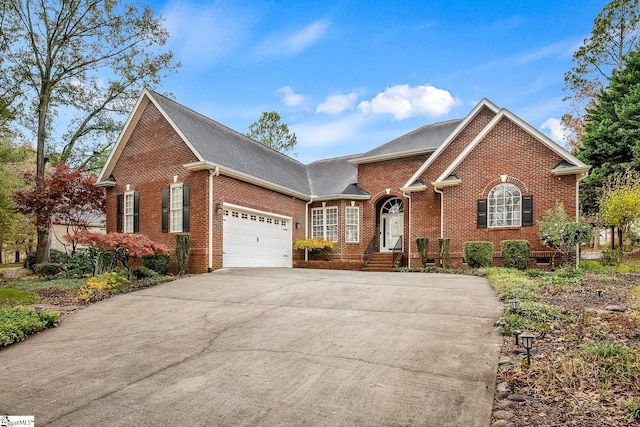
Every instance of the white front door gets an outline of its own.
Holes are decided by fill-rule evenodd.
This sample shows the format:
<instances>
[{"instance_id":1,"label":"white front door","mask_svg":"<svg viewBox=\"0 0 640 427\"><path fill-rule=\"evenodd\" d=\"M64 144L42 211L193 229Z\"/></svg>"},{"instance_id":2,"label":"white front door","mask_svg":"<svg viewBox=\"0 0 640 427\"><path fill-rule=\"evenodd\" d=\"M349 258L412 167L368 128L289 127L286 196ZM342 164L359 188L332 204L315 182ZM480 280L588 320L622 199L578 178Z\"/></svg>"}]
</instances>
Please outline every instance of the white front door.
<instances>
[{"instance_id":1,"label":"white front door","mask_svg":"<svg viewBox=\"0 0 640 427\"><path fill-rule=\"evenodd\" d=\"M403 201L398 198L394 198L387 201L382 207L380 215L380 251L385 252L392 251L399 239L400 241L400 249L402 249L402 239L404 231L404 222Z\"/></svg>"}]
</instances>

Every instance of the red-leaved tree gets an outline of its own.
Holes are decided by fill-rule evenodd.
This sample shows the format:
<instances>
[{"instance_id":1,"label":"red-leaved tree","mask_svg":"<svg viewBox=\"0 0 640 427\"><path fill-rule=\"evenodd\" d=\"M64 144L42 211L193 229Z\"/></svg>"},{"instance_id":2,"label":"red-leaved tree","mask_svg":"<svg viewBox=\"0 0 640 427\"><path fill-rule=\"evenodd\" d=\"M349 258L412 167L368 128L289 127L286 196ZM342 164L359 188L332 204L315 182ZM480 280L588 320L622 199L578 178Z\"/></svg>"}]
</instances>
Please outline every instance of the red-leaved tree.
<instances>
[{"instance_id":1,"label":"red-leaved tree","mask_svg":"<svg viewBox=\"0 0 640 427\"><path fill-rule=\"evenodd\" d=\"M68 235L74 235L81 231L86 229L93 219L104 214L106 203L104 189L95 187L96 175L81 169L73 169L62 163L54 168L51 174L43 179L30 172L25 175L25 181L28 185L27 189L14 192L13 196L17 212L30 217L37 229L38 240L43 239L49 241L50 230L54 219L58 220L67 225ZM39 245L36 254L36 263L49 262L49 246L43 247ZM77 239L72 238L73 251L78 243Z\"/></svg>"},{"instance_id":2,"label":"red-leaved tree","mask_svg":"<svg viewBox=\"0 0 640 427\"><path fill-rule=\"evenodd\" d=\"M131 271L130 267L134 264L135 260L143 256L157 254L167 254L167 246L156 242L141 234L115 233L110 233L104 234L85 231L77 234L78 242L96 250L100 250L111 251L115 253L117 260L121 265Z\"/></svg>"}]
</instances>

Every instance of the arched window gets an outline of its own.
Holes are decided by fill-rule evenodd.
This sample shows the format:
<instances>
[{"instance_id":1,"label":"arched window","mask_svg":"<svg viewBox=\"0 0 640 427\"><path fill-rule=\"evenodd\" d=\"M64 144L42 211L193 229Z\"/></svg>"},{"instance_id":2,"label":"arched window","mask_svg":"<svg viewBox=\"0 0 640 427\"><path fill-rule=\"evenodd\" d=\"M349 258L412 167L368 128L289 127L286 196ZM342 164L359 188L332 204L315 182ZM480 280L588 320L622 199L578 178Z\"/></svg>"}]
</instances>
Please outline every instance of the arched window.
<instances>
[{"instance_id":1,"label":"arched window","mask_svg":"<svg viewBox=\"0 0 640 427\"><path fill-rule=\"evenodd\" d=\"M491 190L488 196L488 227L498 227L521 226L521 193L518 187L509 183L504 183L498 185Z\"/></svg>"}]
</instances>

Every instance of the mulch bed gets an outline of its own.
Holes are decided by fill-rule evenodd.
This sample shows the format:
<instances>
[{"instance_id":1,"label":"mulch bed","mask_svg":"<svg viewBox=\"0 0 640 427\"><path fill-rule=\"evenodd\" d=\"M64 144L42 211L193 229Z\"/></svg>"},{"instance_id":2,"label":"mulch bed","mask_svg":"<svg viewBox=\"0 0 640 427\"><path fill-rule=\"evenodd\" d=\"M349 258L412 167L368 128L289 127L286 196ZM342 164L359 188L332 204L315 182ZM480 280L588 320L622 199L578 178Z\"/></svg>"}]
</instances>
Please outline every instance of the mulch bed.
<instances>
[{"instance_id":1,"label":"mulch bed","mask_svg":"<svg viewBox=\"0 0 640 427\"><path fill-rule=\"evenodd\" d=\"M585 343L607 343L638 347L640 338L640 322L638 312L638 298L633 289L640 284L640 274L588 273L580 283L574 285L550 286L543 289L541 301L569 311L574 317L570 321L558 321L547 333L535 340L531 366L527 367L522 355L513 353L516 347L514 337L504 337L496 384L508 387L508 392L496 393L496 410L502 409L497 404L509 394L531 396L533 400L511 403L509 410L513 415L511 419L499 421L495 425L520 427L531 426L578 426L582 427L623 426L639 426L640 422L630 419L627 404L631 398L640 399L640 372L633 368L630 375L611 373L605 378L596 363L586 363L584 359L576 356L584 353ZM621 306L626 311L618 312L606 310L606 306Z\"/></svg>"}]
</instances>

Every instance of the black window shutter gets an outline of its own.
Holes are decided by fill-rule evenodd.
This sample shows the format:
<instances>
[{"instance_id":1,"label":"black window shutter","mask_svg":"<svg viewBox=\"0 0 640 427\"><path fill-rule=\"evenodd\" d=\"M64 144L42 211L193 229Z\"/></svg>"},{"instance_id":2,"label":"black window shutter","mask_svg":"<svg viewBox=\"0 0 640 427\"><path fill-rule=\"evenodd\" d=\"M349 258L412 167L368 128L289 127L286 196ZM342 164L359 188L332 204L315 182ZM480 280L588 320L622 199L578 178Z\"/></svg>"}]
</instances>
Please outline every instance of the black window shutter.
<instances>
[{"instance_id":1,"label":"black window shutter","mask_svg":"<svg viewBox=\"0 0 640 427\"><path fill-rule=\"evenodd\" d=\"M185 184L184 183L183 188L183 227L182 225L183 232L189 231L190 225L190 189L189 185Z\"/></svg>"},{"instance_id":2,"label":"black window shutter","mask_svg":"<svg viewBox=\"0 0 640 427\"><path fill-rule=\"evenodd\" d=\"M522 226L533 226L533 196L522 196Z\"/></svg>"},{"instance_id":3,"label":"black window shutter","mask_svg":"<svg viewBox=\"0 0 640 427\"><path fill-rule=\"evenodd\" d=\"M168 219L169 192L169 188L167 187L162 189L162 221L161 219L162 227L162 232L167 234L168 230Z\"/></svg>"},{"instance_id":4,"label":"black window shutter","mask_svg":"<svg viewBox=\"0 0 640 427\"><path fill-rule=\"evenodd\" d=\"M134 195L134 204L133 209L134 207L133 216L133 232L137 234L140 230L139 211L140 197L139 192L135 192Z\"/></svg>"},{"instance_id":5,"label":"black window shutter","mask_svg":"<svg viewBox=\"0 0 640 427\"><path fill-rule=\"evenodd\" d=\"M122 234L123 230L123 215L124 195L120 193L117 197L117 232Z\"/></svg>"},{"instance_id":6,"label":"black window shutter","mask_svg":"<svg viewBox=\"0 0 640 427\"><path fill-rule=\"evenodd\" d=\"M477 228L487 228L487 199L480 199L478 200L477 201Z\"/></svg>"}]
</instances>

